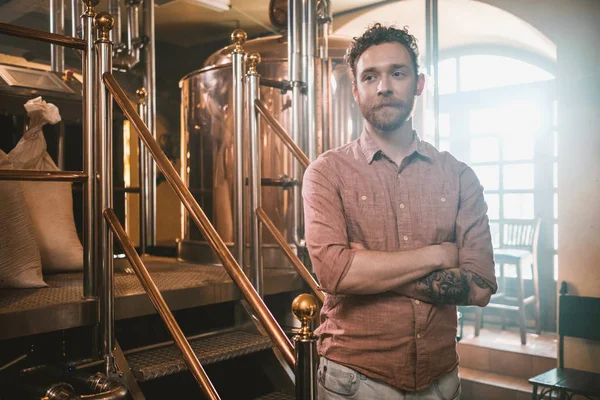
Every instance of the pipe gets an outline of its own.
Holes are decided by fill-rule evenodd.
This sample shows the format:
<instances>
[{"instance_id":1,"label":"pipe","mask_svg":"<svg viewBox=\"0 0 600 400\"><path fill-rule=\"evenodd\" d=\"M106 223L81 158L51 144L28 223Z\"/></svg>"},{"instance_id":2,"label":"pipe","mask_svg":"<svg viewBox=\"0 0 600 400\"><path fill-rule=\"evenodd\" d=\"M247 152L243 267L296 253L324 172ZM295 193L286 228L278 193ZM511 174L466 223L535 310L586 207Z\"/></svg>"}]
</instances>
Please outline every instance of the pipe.
<instances>
[{"instance_id":1,"label":"pipe","mask_svg":"<svg viewBox=\"0 0 600 400\"><path fill-rule=\"evenodd\" d=\"M201 389L209 399L220 399L215 389L182 331L157 287L136 251L133 244L120 223L116 215L112 209L106 209L104 212L105 219L116 236L139 280L155 308L165 324L181 353L189 369L200 386Z\"/></svg>"},{"instance_id":2,"label":"pipe","mask_svg":"<svg viewBox=\"0 0 600 400\"><path fill-rule=\"evenodd\" d=\"M122 26L121 7L120 0L108 0L108 12L113 16L115 21L114 26L110 34L110 38L113 43L113 48L116 53L120 53L123 49L124 45L122 42Z\"/></svg>"},{"instance_id":3,"label":"pipe","mask_svg":"<svg viewBox=\"0 0 600 400\"><path fill-rule=\"evenodd\" d=\"M263 209L259 207L256 212L261 222L273 236L281 248L288 259L296 269L299 274L317 297L322 304L325 299L325 295L321 290L317 282L290 247L285 239L277 229L275 225Z\"/></svg>"},{"instance_id":4,"label":"pipe","mask_svg":"<svg viewBox=\"0 0 600 400\"><path fill-rule=\"evenodd\" d=\"M64 35L64 0L50 0L50 32L59 35ZM56 45L51 45L51 69L55 72L64 72L65 67L64 64L64 48Z\"/></svg>"},{"instance_id":5,"label":"pipe","mask_svg":"<svg viewBox=\"0 0 600 400\"><path fill-rule=\"evenodd\" d=\"M257 292L262 297L264 294L263 279L262 238L260 222L256 214L256 210L261 206L261 155L260 148L261 144L260 137L260 126L257 112L254 106L255 101L259 99L259 84L260 76L257 71L257 64L260 63L260 54L253 52L246 55L246 61L248 64L248 71L246 75L246 100L248 120L248 128L249 136L248 141L249 167L249 189L250 197L249 201L251 225L251 273L252 281Z\"/></svg>"},{"instance_id":6,"label":"pipe","mask_svg":"<svg viewBox=\"0 0 600 400\"><path fill-rule=\"evenodd\" d=\"M148 213L147 207L148 203L148 189L146 177L148 172L147 169L150 158L148 151L145 147L140 138L138 143L139 153L139 175L140 197L140 207L139 211L140 225L140 232L139 236L140 240L140 250L141 254L147 254L147 247ZM138 113L142 119L145 119L147 114L147 106L146 102L147 96L147 92L145 88L141 88L136 91L138 102Z\"/></svg>"},{"instance_id":7,"label":"pipe","mask_svg":"<svg viewBox=\"0 0 600 400\"><path fill-rule=\"evenodd\" d=\"M113 207L112 151L112 95L102 82L102 74L112 72L112 43L109 38L109 33L113 26L114 19L110 14L103 12L97 15L95 19L99 37L96 43L98 58L97 99L96 106L98 110L97 135L99 141L98 146L99 159L97 161L100 179L100 204L99 211ZM99 249L101 249L102 283L102 290L100 302L100 321L102 329L102 341L105 364L105 374L110 377L116 372L114 354L115 347L114 338L114 285L113 242L112 233L101 215L97 218L100 225Z\"/></svg>"},{"instance_id":8,"label":"pipe","mask_svg":"<svg viewBox=\"0 0 600 400\"><path fill-rule=\"evenodd\" d=\"M303 81L301 52L302 48L302 26L301 22L302 14L302 0L288 0L288 7L288 79L292 86L292 120L291 135L292 139L298 146L302 147L302 139L301 141L303 114L302 108L303 97L302 95ZM293 224L292 229L293 241L297 246L301 246L302 240L300 230L302 222L301 188L295 187L293 195ZM292 177L297 180L301 180L301 173L297 163L292 163Z\"/></svg>"},{"instance_id":9,"label":"pipe","mask_svg":"<svg viewBox=\"0 0 600 400\"><path fill-rule=\"evenodd\" d=\"M140 60L140 53L139 46L141 42L140 40L139 19L139 7L143 0L126 0L127 28L127 53L130 59L130 68L137 64Z\"/></svg>"},{"instance_id":10,"label":"pipe","mask_svg":"<svg viewBox=\"0 0 600 400\"><path fill-rule=\"evenodd\" d=\"M84 40L63 35L22 27L0 22L0 34L5 34L11 36L25 38L71 48L82 50L86 50L86 43ZM93 2L97 3L97 0Z\"/></svg>"},{"instance_id":11,"label":"pipe","mask_svg":"<svg viewBox=\"0 0 600 400\"><path fill-rule=\"evenodd\" d=\"M82 60L83 92L82 98L83 158L84 173L94 178L85 181L83 185L84 194L83 198L84 202L84 231L83 236L84 258L83 285L83 298L89 298L97 296L97 269L99 253L95 227L98 226L97 193L96 167L95 163L96 145L94 138L96 120L95 107L95 88L97 79L96 66L95 36L96 31L94 26L95 14L94 7L100 0L85 0L86 9L81 18L83 35L86 45Z\"/></svg>"},{"instance_id":12,"label":"pipe","mask_svg":"<svg viewBox=\"0 0 600 400\"><path fill-rule=\"evenodd\" d=\"M154 0L145 0L143 3L144 19L144 35L148 38L148 42L145 48L145 70L144 85L148 94L146 101L147 105L147 118L144 120L146 125L154 138L156 138L156 87L155 64L155 33ZM146 243L148 247L152 247L156 246L156 167L150 156L147 161L148 163L146 167L147 173L145 179L148 190L147 199L147 232Z\"/></svg>"},{"instance_id":13,"label":"pipe","mask_svg":"<svg viewBox=\"0 0 600 400\"><path fill-rule=\"evenodd\" d=\"M295 364L293 349L291 343L260 297L254 289L224 242L219 236L216 230L199 205L187 186L182 180L148 129L135 111L124 92L110 73L104 73L104 80L118 105L140 135L144 143L169 184L186 208L190 216L222 263L228 274L244 296L268 334L282 354L289 366L293 368Z\"/></svg>"},{"instance_id":14,"label":"pipe","mask_svg":"<svg viewBox=\"0 0 600 400\"><path fill-rule=\"evenodd\" d=\"M334 141L332 137L333 133L332 112L332 95L331 86L332 64L329 58L328 42L332 29L331 5L329 0L319 0L317 4L317 47L318 45L317 55L320 68L320 94L316 97L321 99L321 111L320 126L322 141L322 151L324 152L333 148Z\"/></svg>"},{"instance_id":15,"label":"pipe","mask_svg":"<svg viewBox=\"0 0 600 400\"><path fill-rule=\"evenodd\" d=\"M245 180L244 173L244 167L245 161L243 144L244 124L243 126L244 112L244 82L245 60L245 53L242 47L247 38L247 34L243 30L237 29L232 33L231 38L235 43L235 47L232 53L232 75L233 107L232 111L233 117L234 166L233 189L233 195L236 206L236 212L234 216L234 254L239 265L243 268L245 258L244 215L245 208L244 195Z\"/></svg>"},{"instance_id":16,"label":"pipe","mask_svg":"<svg viewBox=\"0 0 600 400\"><path fill-rule=\"evenodd\" d=\"M88 178L88 173L84 172L58 171L48 171L26 170L14 169L10 170L0 169L0 181L6 180L11 181L15 180L22 181L44 181L67 182L86 182Z\"/></svg>"},{"instance_id":17,"label":"pipe","mask_svg":"<svg viewBox=\"0 0 600 400\"><path fill-rule=\"evenodd\" d=\"M272 130L280 139L297 160L304 168L308 168L310 161L299 146L292 139L281 125L270 113L264 104L260 99L256 99L254 102L256 110L265 118Z\"/></svg>"},{"instance_id":18,"label":"pipe","mask_svg":"<svg viewBox=\"0 0 600 400\"><path fill-rule=\"evenodd\" d=\"M307 154L310 160L314 161L318 154L318 140L320 136L320 114L318 110L316 91L318 86L316 72L316 59L315 55L317 27L316 20L316 9L315 4L316 0L304 0L303 27L303 52L304 50L303 59L305 63L305 77L304 81L307 85L306 112L306 120L307 150Z\"/></svg>"},{"instance_id":19,"label":"pipe","mask_svg":"<svg viewBox=\"0 0 600 400\"><path fill-rule=\"evenodd\" d=\"M77 38L83 38L82 24L80 24L82 15L82 4L81 0L71 0L71 36Z\"/></svg>"}]
</instances>

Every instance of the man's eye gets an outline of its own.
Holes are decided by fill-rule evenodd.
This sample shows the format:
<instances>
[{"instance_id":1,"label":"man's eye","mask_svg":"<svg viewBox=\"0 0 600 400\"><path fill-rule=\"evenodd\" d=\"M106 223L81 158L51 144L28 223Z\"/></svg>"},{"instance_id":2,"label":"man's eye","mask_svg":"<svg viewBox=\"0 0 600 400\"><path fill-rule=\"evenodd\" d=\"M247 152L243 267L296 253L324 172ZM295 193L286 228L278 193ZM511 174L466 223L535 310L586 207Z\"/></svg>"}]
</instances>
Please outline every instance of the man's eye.
<instances>
[{"instance_id":1,"label":"man's eye","mask_svg":"<svg viewBox=\"0 0 600 400\"><path fill-rule=\"evenodd\" d=\"M366 76L362 79L365 81L371 81L375 79L375 77L371 75L367 75L369 76Z\"/></svg>"},{"instance_id":2,"label":"man's eye","mask_svg":"<svg viewBox=\"0 0 600 400\"><path fill-rule=\"evenodd\" d=\"M406 75L401 71L396 71L394 72L393 72L392 76L395 77L402 77Z\"/></svg>"}]
</instances>

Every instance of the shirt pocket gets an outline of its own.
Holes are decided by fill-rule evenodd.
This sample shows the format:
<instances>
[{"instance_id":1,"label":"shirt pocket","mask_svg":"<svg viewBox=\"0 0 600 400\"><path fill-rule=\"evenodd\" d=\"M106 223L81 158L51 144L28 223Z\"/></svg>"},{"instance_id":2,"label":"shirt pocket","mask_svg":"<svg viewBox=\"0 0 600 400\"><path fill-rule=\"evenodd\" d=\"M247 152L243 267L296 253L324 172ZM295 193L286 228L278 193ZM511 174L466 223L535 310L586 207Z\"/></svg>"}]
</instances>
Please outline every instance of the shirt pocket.
<instances>
[{"instance_id":1,"label":"shirt pocket","mask_svg":"<svg viewBox=\"0 0 600 400\"><path fill-rule=\"evenodd\" d=\"M458 191L448 190L427 190L422 192L420 196L421 222L423 237L426 241L431 243L454 242L455 238L456 219L458 214L459 200L459 195Z\"/></svg>"},{"instance_id":2,"label":"shirt pocket","mask_svg":"<svg viewBox=\"0 0 600 400\"><path fill-rule=\"evenodd\" d=\"M384 250L385 244L385 217L387 212L386 205L383 193L377 193L367 190L363 191L349 190L342 190L342 197L343 207L346 219L349 241L360 243L370 250Z\"/></svg>"}]
</instances>

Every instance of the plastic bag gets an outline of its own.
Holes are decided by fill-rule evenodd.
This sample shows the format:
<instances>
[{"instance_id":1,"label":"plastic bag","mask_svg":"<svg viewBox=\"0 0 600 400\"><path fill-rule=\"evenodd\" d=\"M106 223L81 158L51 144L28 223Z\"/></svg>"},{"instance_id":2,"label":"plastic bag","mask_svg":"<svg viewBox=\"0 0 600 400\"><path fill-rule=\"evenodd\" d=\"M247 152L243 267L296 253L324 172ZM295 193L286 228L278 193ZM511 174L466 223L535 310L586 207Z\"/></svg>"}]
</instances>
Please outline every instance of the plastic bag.
<instances>
[{"instance_id":1,"label":"plastic bag","mask_svg":"<svg viewBox=\"0 0 600 400\"><path fill-rule=\"evenodd\" d=\"M27 288L37 288L47 286L43 280L40 253L36 242L33 222L26 204L20 181L0 181L0 289ZM0 169L13 169L6 154L0 150Z\"/></svg>"},{"instance_id":2,"label":"plastic bag","mask_svg":"<svg viewBox=\"0 0 600 400\"><path fill-rule=\"evenodd\" d=\"M41 256L43 272L65 272L83 270L83 249L76 230L73 214L72 184L67 182L21 182L26 202L33 220L35 231L35 235ZM60 171L46 150L46 142L41 128L48 123L54 124L62 120L57 107L44 101L39 97L28 101L25 105L30 121L30 127L15 147L8 155L10 161L15 169L25 169L49 171Z\"/></svg>"}]
</instances>

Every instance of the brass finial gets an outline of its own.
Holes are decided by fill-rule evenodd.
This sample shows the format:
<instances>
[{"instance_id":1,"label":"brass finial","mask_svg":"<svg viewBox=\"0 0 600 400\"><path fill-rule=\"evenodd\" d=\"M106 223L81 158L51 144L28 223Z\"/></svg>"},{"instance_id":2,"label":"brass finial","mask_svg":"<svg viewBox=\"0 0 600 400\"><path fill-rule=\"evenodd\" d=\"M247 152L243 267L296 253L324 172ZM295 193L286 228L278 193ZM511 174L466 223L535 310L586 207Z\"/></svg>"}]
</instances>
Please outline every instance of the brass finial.
<instances>
[{"instance_id":1,"label":"brass finial","mask_svg":"<svg viewBox=\"0 0 600 400\"><path fill-rule=\"evenodd\" d=\"M99 0L82 0L86 8L85 13L88 14L93 14L95 13L94 9L96 5L97 6L99 2Z\"/></svg>"},{"instance_id":2,"label":"brass finial","mask_svg":"<svg viewBox=\"0 0 600 400\"><path fill-rule=\"evenodd\" d=\"M257 52L251 52L246 55L246 61L248 65L248 74L258 74L257 69L257 64L261 62L261 58L259 53Z\"/></svg>"},{"instance_id":3,"label":"brass finial","mask_svg":"<svg viewBox=\"0 0 600 400\"><path fill-rule=\"evenodd\" d=\"M301 323L301 327L298 332L299 336L306 339L310 338L313 335L310 328L311 321L316 314L318 309L318 303L315 297L309 294L301 294L294 299L292 303L292 311L294 315Z\"/></svg>"},{"instance_id":4,"label":"brass finial","mask_svg":"<svg viewBox=\"0 0 600 400\"><path fill-rule=\"evenodd\" d=\"M143 87L136 91L136 95L138 100L138 104L146 104L147 90Z\"/></svg>"},{"instance_id":5,"label":"brass finial","mask_svg":"<svg viewBox=\"0 0 600 400\"><path fill-rule=\"evenodd\" d=\"M245 31L241 29L237 29L232 32L231 36L231 40L235 43L235 47L234 51L237 52L243 52L243 50L242 46L245 42L247 39L247 35Z\"/></svg>"},{"instance_id":6,"label":"brass finial","mask_svg":"<svg viewBox=\"0 0 600 400\"><path fill-rule=\"evenodd\" d=\"M113 28L114 24L114 17L107 12L101 12L96 15L95 20L95 25L98 30L98 41L105 42L110 41L109 36L109 31Z\"/></svg>"}]
</instances>

